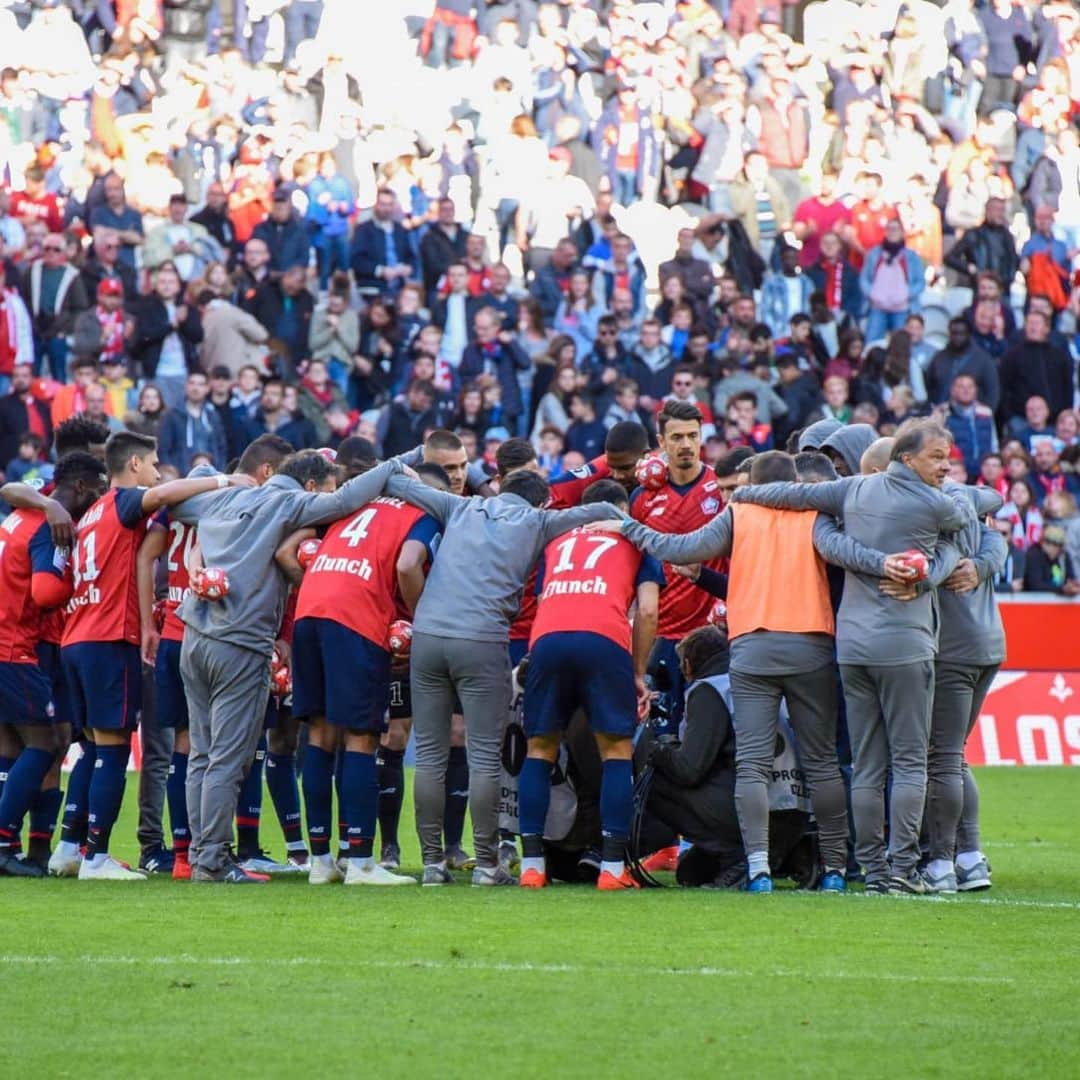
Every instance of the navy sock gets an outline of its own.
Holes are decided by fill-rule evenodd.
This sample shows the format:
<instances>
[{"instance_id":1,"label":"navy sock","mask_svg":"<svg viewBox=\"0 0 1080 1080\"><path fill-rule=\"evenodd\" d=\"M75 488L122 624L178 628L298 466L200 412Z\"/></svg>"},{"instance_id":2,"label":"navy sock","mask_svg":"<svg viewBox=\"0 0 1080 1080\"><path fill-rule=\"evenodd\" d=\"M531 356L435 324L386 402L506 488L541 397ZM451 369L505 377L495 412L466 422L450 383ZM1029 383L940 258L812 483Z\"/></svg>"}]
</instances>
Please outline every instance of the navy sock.
<instances>
[{"instance_id":1,"label":"navy sock","mask_svg":"<svg viewBox=\"0 0 1080 1080\"><path fill-rule=\"evenodd\" d=\"M402 810L404 790L404 751L396 750L380 747L377 757L378 777L378 819L380 835L382 844L398 844L398 830Z\"/></svg>"},{"instance_id":2,"label":"navy sock","mask_svg":"<svg viewBox=\"0 0 1080 1080\"><path fill-rule=\"evenodd\" d=\"M26 747L7 771L7 778L0 796L0 847L10 849L21 832L22 821L39 791L41 784L52 765L55 757L51 751Z\"/></svg>"},{"instance_id":3,"label":"navy sock","mask_svg":"<svg viewBox=\"0 0 1080 1080\"><path fill-rule=\"evenodd\" d=\"M605 861L618 861L623 859L626 842L628 837L633 807L633 788L632 761L624 759L610 759L603 762L600 808L604 855Z\"/></svg>"},{"instance_id":4,"label":"navy sock","mask_svg":"<svg viewBox=\"0 0 1080 1080\"><path fill-rule=\"evenodd\" d=\"M6 783L10 771L15 764L16 758L7 756L0 756L0 796L2 796L3 788Z\"/></svg>"},{"instance_id":5,"label":"navy sock","mask_svg":"<svg viewBox=\"0 0 1080 1080\"><path fill-rule=\"evenodd\" d=\"M468 803L469 775L466 747L450 747L445 782L444 829L444 842L447 849L461 846L466 812Z\"/></svg>"},{"instance_id":6,"label":"navy sock","mask_svg":"<svg viewBox=\"0 0 1080 1080\"><path fill-rule=\"evenodd\" d=\"M56 826L63 799L63 795L59 787L36 791L30 805L30 825L28 854L30 858L40 862L47 862L50 854L51 842Z\"/></svg>"},{"instance_id":7,"label":"navy sock","mask_svg":"<svg viewBox=\"0 0 1080 1080\"><path fill-rule=\"evenodd\" d=\"M268 752L266 760L266 781L287 846L302 843L300 800L295 755L291 753L279 754Z\"/></svg>"},{"instance_id":8,"label":"navy sock","mask_svg":"<svg viewBox=\"0 0 1080 1080\"><path fill-rule=\"evenodd\" d=\"M343 816L346 822L350 858L364 858L372 855L379 793L377 778L375 754L356 751L345 751L343 756L341 792Z\"/></svg>"},{"instance_id":9,"label":"navy sock","mask_svg":"<svg viewBox=\"0 0 1080 1080\"><path fill-rule=\"evenodd\" d=\"M61 839L68 843L82 844L86 842L87 836L88 803L90 782L93 774L96 757L96 744L83 738L80 742L82 754L69 775L67 793L61 830Z\"/></svg>"},{"instance_id":10,"label":"navy sock","mask_svg":"<svg viewBox=\"0 0 1080 1080\"><path fill-rule=\"evenodd\" d=\"M88 809L87 858L108 853L111 832L119 814L123 799L126 783L126 770L130 751L127 745L97 746L95 765L89 791Z\"/></svg>"},{"instance_id":11,"label":"navy sock","mask_svg":"<svg viewBox=\"0 0 1080 1080\"><path fill-rule=\"evenodd\" d=\"M240 788L236 815L237 833L237 854L242 859L255 855L259 848L259 834L263 789L263 774L266 751L265 735L259 741L251 767Z\"/></svg>"},{"instance_id":12,"label":"navy sock","mask_svg":"<svg viewBox=\"0 0 1080 1080\"><path fill-rule=\"evenodd\" d=\"M549 806L552 768L551 763L541 759L528 757L525 761L519 777L519 824L526 855L532 857L542 854L542 840L545 822ZM533 855L531 849L537 846L533 840L540 840L540 850Z\"/></svg>"},{"instance_id":13,"label":"navy sock","mask_svg":"<svg viewBox=\"0 0 1080 1080\"><path fill-rule=\"evenodd\" d=\"M189 755L175 751L172 756L166 786L166 790L174 852L187 852L190 847L190 832L186 798L186 783Z\"/></svg>"},{"instance_id":14,"label":"navy sock","mask_svg":"<svg viewBox=\"0 0 1080 1080\"><path fill-rule=\"evenodd\" d=\"M329 855L334 781L334 754L323 749L309 744L305 754L303 768L303 791L311 854L316 855Z\"/></svg>"},{"instance_id":15,"label":"navy sock","mask_svg":"<svg viewBox=\"0 0 1080 1080\"><path fill-rule=\"evenodd\" d=\"M338 855L347 854L349 845L348 840L348 827L344 813L344 803L342 795L342 782L344 762L344 748L339 748L336 753L334 768L334 789L338 808L337 819Z\"/></svg>"}]
</instances>

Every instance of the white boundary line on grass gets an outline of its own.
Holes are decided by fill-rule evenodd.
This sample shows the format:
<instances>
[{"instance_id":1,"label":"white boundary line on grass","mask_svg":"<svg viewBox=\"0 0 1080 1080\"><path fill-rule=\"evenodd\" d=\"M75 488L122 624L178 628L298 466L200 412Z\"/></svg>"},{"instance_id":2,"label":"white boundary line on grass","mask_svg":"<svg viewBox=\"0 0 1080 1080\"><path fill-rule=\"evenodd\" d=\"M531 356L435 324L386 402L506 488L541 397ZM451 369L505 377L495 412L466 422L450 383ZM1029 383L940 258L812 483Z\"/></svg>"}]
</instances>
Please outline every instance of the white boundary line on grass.
<instances>
[{"instance_id":1,"label":"white boundary line on grass","mask_svg":"<svg viewBox=\"0 0 1080 1080\"><path fill-rule=\"evenodd\" d=\"M0 966L105 966L286 967L343 967L379 970L473 971L499 973L571 974L577 975L610 974L738 979L759 978L800 978L806 973L788 969L756 971L710 967L643 967L501 962L463 959L457 960L405 959L396 961L349 958L328 961L317 957L269 958L247 957L202 957L182 954L177 956L81 956L77 957L0 955ZM814 971L814 978L831 980L910 983L979 984L1010 984L1016 981L1008 976L990 976Z\"/></svg>"}]
</instances>

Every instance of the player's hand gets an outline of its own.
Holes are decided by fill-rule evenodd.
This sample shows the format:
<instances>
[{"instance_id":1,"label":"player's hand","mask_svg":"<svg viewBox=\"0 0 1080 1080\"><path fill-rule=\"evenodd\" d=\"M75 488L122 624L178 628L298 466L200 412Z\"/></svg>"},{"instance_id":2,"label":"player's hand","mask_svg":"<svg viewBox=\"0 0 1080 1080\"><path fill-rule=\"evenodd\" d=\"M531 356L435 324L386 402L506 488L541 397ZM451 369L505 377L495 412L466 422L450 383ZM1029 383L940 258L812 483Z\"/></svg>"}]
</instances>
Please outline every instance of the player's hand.
<instances>
[{"instance_id":1,"label":"player's hand","mask_svg":"<svg viewBox=\"0 0 1080 1080\"><path fill-rule=\"evenodd\" d=\"M74 541L74 524L70 514L60 503L53 499L49 499L45 513L46 519L50 527L53 544L58 548L72 548Z\"/></svg>"},{"instance_id":2,"label":"player's hand","mask_svg":"<svg viewBox=\"0 0 1080 1080\"><path fill-rule=\"evenodd\" d=\"M583 528L588 532L608 532L621 533L623 523L621 519L610 519L586 524Z\"/></svg>"},{"instance_id":3,"label":"player's hand","mask_svg":"<svg viewBox=\"0 0 1080 1080\"><path fill-rule=\"evenodd\" d=\"M637 702L638 719L641 723L648 717L652 696L652 692L647 688L643 676L634 676L635 687Z\"/></svg>"},{"instance_id":4,"label":"player's hand","mask_svg":"<svg viewBox=\"0 0 1080 1080\"><path fill-rule=\"evenodd\" d=\"M142 629L141 639L141 654L143 664L152 668L155 664L161 636L155 626L149 626Z\"/></svg>"},{"instance_id":5,"label":"player's hand","mask_svg":"<svg viewBox=\"0 0 1080 1080\"><path fill-rule=\"evenodd\" d=\"M281 666L291 667L291 644L283 639L279 639L274 642L274 647L277 651Z\"/></svg>"},{"instance_id":6,"label":"player's hand","mask_svg":"<svg viewBox=\"0 0 1080 1080\"><path fill-rule=\"evenodd\" d=\"M409 465L402 463L401 468L401 474L408 478L419 481L420 478L416 471Z\"/></svg>"},{"instance_id":7,"label":"player's hand","mask_svg":"<svg viewBox=\"0 0 1080 1080\"><path fill-rule=\"evenodd\" d=\"M237 472L227 475L229 486L245 488L252 488L256 486L255 479L246 474Z\"/></svg>"},{"instance_id":8,"label":"player's hand","mask_svg":"<svg viewBox=\"0 0 1080 1080\"><path fill-rule=\"evenodd\" d=\"M879 591L888 596L899 601L907 602L915 599L918 595L918 590L913 582L903 583L888 579L882 579L879 583Z\"/></svg>"},{"instance_id":9,"label":"player's hand","mask_svg":"<svg viewBox=\"0 0 1080 1080\"><path fill-rule=\"evenodd\" d=\"M673 571L677 574L693 582L697 582L700 576L702 566L701 562L685 565L670 564Z\"/></svg>"},{"instance_id":10,"label":"player's hand","mask_svg":"<svg viewBox=\"0 0 1080 1080\"><path fill-rule=\"evenodd\" d=\"M966 592L975 589L979 583L978 576L972 559L965 558L960 561L944 583L945 587L951 591L958 592Z\"/></svg>"},{"instance_id":11,"label":"player's hand","mask_svg":"<svg viewBox=\"0 0 1080 1080\"><path fill-rule=\"evenodd\" d=\"M884 565L884 572L887 579L902 585L913 582L917 572L914 567L908 565L902 554L893 554L886 557Z\"/></svg>"}]
</instances>

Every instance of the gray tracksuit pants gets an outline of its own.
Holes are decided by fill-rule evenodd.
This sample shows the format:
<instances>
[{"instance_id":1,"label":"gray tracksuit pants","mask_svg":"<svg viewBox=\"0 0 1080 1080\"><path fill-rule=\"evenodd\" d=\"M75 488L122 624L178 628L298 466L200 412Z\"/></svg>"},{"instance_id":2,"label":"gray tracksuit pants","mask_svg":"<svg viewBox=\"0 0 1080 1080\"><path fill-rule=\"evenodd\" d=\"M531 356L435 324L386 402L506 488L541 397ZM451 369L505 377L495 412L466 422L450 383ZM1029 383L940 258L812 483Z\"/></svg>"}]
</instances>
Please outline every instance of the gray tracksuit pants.
<instances>
[{"instance_id":1,"label":"gray tracksuit pants","mask_svg":"<svg viewBox=\"0 0 1080 1080\"><path fill-rule=\"evenodd\" d=\"M142 684L142 709L139 728L142 755L138 789L138 818L137 837L142 855L164 845L163 814L168 776L173 750L175 734L173 729L162 727L157 721L153 668L144 666Z\"/></svg>"},{"instance_id":2,"label":"gray tracksuit pants","mask_svg":"<svg viewBox=\"0 0 1080 1080\"><path fill-rule=\"evenodd\" d=\"M225 867L233 835L233 821L241 782L252 761L262 731L270 686L270 661L265 655L202 635L190 626L186 627L179 665L188 699L190 750L186 792L191 834L191 864L213 872Z\"/></svg>"},{"instance_id":3,"label":"gray tracksuit pants","mask_svg":"<svg viewBox=\"0 0 1080 1080\"><path fill-rule=\"evenodd\" d=\"M959 850L974 851L979 848L977 787L963 759L964 747L997 671L999 665L983 666L963 665L939 661L935 666L935 687L928 760L928 784L927 821L931 859L954 860L960 838Z\"/></svg>"},{"instance_id":4,"label":"gray tracksuit pants","mask_svg":"<svg viewBox=\"0 0 1080 1080\"><path fill-rule=\"evenodd\" d=\"M485 867L497 864L497 833L501 770L501 744L510 706L511 672L506 644L452 639L414 632L410 656L413 721L416 743L415 809L424 865L441 862L446 773L455 690L462 704L470 773L469 800L477 863Z\"/></svg>"},{"instance_id":5,"label":"gray tracksuit pants","mask_svg":"<svg viewBox=\"0 0 1080 1080\"><path fill-rule=\"evenodd\" d=\"M824 863L828 868L843 871L847 861L848 822L845 791L838 763L836 740L836 690L835 669L831 664L815 672L769 676L731 670L730 681L734 707L733 723L736 731L736 775L735 798L746 854L769 851L769 809L768 788L774 763L777 724L781 699L786 699L793 730L797 738L801 763L810 789Z\"/></svg>"},{"instance_id":6,"label":"gray tracksuit pants","mask_svg":"<svg viewBox=\"0 0 1080 1080\"><path fill-rule=\"evenodd\" d=\"M865 870L867 883L884 882L891 874L906 875L918 865L919 836L926 794L928 741L934 694L934 666L931 659L893 666L840 664L853 754L852 800L857 860ZM888 849L885 843L885 791L890 768L892 784L889 812L890 831Z\"/></svg>"}]
</instances>

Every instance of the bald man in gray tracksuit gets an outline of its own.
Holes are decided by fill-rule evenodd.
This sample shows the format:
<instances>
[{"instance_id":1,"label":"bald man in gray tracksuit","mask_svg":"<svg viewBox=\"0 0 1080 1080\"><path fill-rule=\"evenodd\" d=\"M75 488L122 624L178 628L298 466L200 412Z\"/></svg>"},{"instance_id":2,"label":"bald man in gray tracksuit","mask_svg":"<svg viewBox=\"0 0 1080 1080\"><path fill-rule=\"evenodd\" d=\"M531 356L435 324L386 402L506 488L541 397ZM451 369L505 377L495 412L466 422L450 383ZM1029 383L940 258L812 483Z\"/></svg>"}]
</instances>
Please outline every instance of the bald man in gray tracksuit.
<instances>
[{"instance_id":1,"label":"bald man in gray tracksuit","mask_svg":"<svg viewBox=\"0 0 1080 1080\"><path fill-rule=\"evenodd\" d=\"M856 837L856 857L865 870L868 892L929 891L917 869L920 831L926 791L928 737L933 698L937 613L933 590L924 590L912 601L900 603L881 593L879 579L847 571L837 622L837 657L841 671L854 756L852 804ZM930 473L921 454L935 454L934 475L945 478L949 437L937 425L920 425L916 436L898 439L887 472L816 484L774 484L739 489L732 497L772 508L815 509L843 520L845 531L867 547L892 554L915 548L932 558L942 538L953 534L975 520L970 501L953 499L924 479L911 465ZM960 559L955 546L947 544L935 564L936 579L944 580ZM892 774L889 845L886 850L884 800L890 766Z\"/></svg>"},{"instance_id":2,"label":"bald man in gray tracksuit","mask_svg":"<svg viewBox=\"0 0 1080 1080\"><path fill-rule=\"evenodd\" d=\"M941 619L935 673L935 688L928 761L928 796L926 814L931 858L924 874L933 892L969 891L991 887L987 863L979 848L977 787L963 759L964 747L1005 653L1005 636L992 581L1008 559L1008 548L1002 536L979 520L966 526L953 538L963 561L938 593ZM999 510L1003 500L994 489L946 483L945 490L969 499L981 519ZM975 588L961 588L975 581Z\"/></svg>"},{"instance_id":3,"label":"bald man in gray tracksuit","mask_svg":"<svg viewBox=\"0 0 1080 1080\"><path fill-rule=\"evenodd\" d=\"M415 807L425 869L422 884L439 885L452 881L443 861L442 834L451 718L455 689L462 703L470 767L469 800L477 862L472 881L477 885L511 885L515 880L497 865L498 800L500 791L502 735L510 707L511 677L508 650L509 627L518 610L525 581L547 543L562 534L592 521L621 517L621 512L607 502L558 512L537 509L524 498L505 490L497 497L460 497L396 476L387 485L387 493L422 508L444 526L442 540L414 616L411 655L411 684L416 742Z\"/></svg>"}]
</instances>

